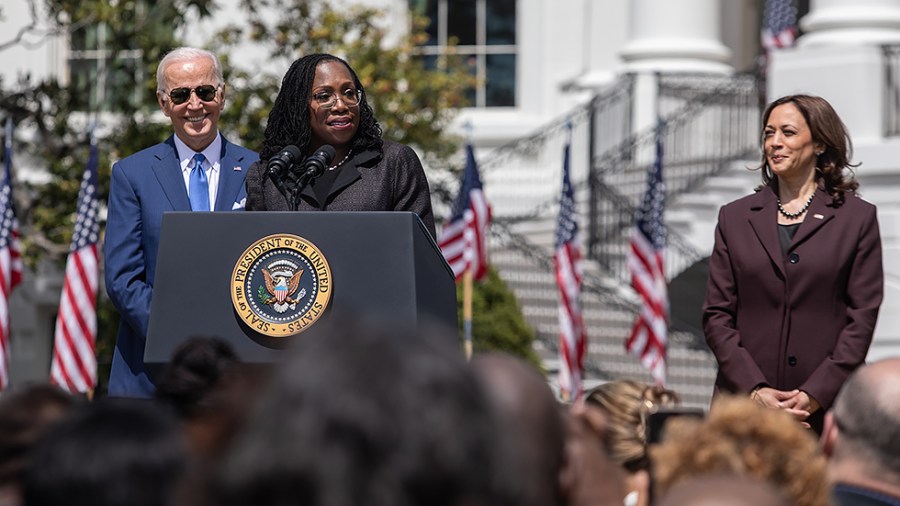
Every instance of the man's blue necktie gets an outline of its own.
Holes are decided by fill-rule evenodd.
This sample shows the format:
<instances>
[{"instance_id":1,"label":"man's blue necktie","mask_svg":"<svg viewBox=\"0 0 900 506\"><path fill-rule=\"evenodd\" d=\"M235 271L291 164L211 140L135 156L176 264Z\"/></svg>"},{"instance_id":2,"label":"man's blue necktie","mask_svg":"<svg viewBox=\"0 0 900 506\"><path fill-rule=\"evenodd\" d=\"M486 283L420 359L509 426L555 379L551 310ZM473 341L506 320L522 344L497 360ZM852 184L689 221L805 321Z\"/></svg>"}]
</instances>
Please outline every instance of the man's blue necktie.
<instances>
[{"instance_id":1,"label":"man's blue necktie","mask_svg":"<svg viewBox=\"0 0 900 506\"><path fill-rule=\"evenodd\" d=\"M189 183L189 195L192 211L210 211L209 192L209 188L208 179L203 168L203 162L205 158L203 154L198 153L193 156L194 164L190 174Z\"/></svg>"}]
</instances>

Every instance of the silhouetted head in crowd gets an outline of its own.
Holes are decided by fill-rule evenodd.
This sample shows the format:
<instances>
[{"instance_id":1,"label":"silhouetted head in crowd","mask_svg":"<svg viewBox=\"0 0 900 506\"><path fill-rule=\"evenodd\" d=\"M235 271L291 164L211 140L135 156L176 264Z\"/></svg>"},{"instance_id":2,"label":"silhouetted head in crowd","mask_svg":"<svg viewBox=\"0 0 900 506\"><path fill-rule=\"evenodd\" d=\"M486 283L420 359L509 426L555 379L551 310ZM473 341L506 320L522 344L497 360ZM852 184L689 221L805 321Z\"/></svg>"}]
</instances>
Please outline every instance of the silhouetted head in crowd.
<instances>
[{"instance_id":1,"label":"silhouetted head in crowd","mask_svg":"<svg viewBox=\"0 0 900 506\"><path fill-rule=\"evenodd\" d=\"M677 484L659 501L658 506L791 506L784 496L771 484L742 476L717 474L691 478Z\"/></svg>"},{"instance_id":2,"label":"silhouetted head in crowd","mask_svg":"<svg viewBox=\"0 0 900 506\"><path fill-rule=\"evenodd\" d=\"M496 433L488 402L461 354L455 330L423 329L415 333L380 327L353 317L339 318L332 314L331 322L344 322L340 328L316 328L316 332L300 336L261 398L220 469L212 487L213 503L224 506L232 505L381 506L449 506L498 504L492 488L497 461L495 446Z\"/></svg>"},{"instance_id":3,"label":"silhouetted head in crowd","mask_svg":"<svg viewBox=\"0 0 900 506\"><path fill-rule=\"evenodd\" d=\"M521 506L549 506L563 504L559 480L564 461L565 429L560 405L556 401L544 377L532 366L523 360L513 356L500 353L475 354L471 362L473 369L483 385L501 428L498 435L505 462L503 476L514 478L506 485L514 503Z\"/></svg>"},{"instance_id":4,"label":"silhouetted head in crowd","mask_svg":"<svg viewBox=\"0 0 900 506\"><path fill-rule=\"evenodd\" d=\"M33 506L167 506L172 500L185 466L185 450L177 421L171 413L147 401L108 398L80 406L47 432L34 448L26 473L24 483L25 504Z\"/></svg>"},{"instance_id":5,"label":"silhouetted head in crowd","mask_svg":"<svg viewBox=\"0 0 900 506\"><path fill-rule=\"evenodd\" d=\"M829 456L828 471L832 482L865 488L900 500L900 358L889 358L863 366L854 373L843 386L836 399L833 409L827 416L822 440L825 453Z\"/></svg>"},{"instance_id":6,"label":"silhouetted head in crowd","mask_svg":"<svg viewBox=\"0 0 900 506\"><path fill-rule=\"evenodd\" d=\"M761 406L747 397L723 395L712 406L708 417L701 421L684 417L673 419L667 423L663 442L650 449L655 496L664 497L670 488L681 481L707 474L733 474L767 482L773 485L796 506L820 506L828 503L828 488L825 476L825 459L818 449L813 432L800 426L793 417L784 411Z\"/></svg>"},{"instance_id":7,"label":"silhouetted head in crowd","mask_svg":"<svg viewBox=\"0 0 900 506\"><path fill-rule=\"evenodd\" d=\"M8 390L0 398L0 504L15 504L19 502L21 491L21 484L26 467L28 455L32 448L48 429L64 417L76 402L75 398L57 387L47 384L37 384Z\"/></svg>"},{"instance_id":8,"label":"silhouetted head in crowd","mask_svg":"<svg viewBox=\"0 0 900 506\"><path fill-rule=\"evenodd\" d=\"M239 359L230 344L220 338L198 336L181 343L174 351L170 361L165 367L156 385L156 399L174 408L181 417L188 417L195 415L199 409L203 408L208 397L234 365L239 363Z\"/></svg>"},{"instance_id":9,"label":"silhouetted head in crowd","mask_svg":"<svg viewBox=\"0 0 900 506\"><path fill-rule=\"evenodd\" d=\"M561 485L567 506L623 506L623 498L626 494L624 469L610 457L605 445L606 425L603 413L594 414L589 422L584 409L576 409L577 405L568 411L563 411L566 424L566 441L565 462L560 478Z\"/></svg>"}]
</instances>

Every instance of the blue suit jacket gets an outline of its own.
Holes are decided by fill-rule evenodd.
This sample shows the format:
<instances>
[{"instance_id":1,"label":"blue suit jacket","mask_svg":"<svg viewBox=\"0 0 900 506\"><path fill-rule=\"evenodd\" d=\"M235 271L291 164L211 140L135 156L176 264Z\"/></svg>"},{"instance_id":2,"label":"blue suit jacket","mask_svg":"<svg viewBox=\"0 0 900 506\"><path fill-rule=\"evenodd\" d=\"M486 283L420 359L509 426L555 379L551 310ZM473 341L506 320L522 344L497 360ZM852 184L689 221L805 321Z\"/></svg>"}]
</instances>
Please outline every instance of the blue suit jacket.
<instances>
[{"instance_id":1,"label":"blue suit jacket","mask_svg":"<svg viewBox=\"0 0 900 506\"><path fill-rule=\"evenodd\" d=\"M143 356L147 332L163 213L169 211L191 211L173 136L165 141L121 160L113 165L109 199L104 251L106 289L121 318L112 364L108 391L110 396L149 397L154 393L154 386L144 367ZM242 210L246 200L245 179L249 166L258 159L257 153L229 142L223 136L219 181L214 211Z\"/></svg>"}]
</instances>

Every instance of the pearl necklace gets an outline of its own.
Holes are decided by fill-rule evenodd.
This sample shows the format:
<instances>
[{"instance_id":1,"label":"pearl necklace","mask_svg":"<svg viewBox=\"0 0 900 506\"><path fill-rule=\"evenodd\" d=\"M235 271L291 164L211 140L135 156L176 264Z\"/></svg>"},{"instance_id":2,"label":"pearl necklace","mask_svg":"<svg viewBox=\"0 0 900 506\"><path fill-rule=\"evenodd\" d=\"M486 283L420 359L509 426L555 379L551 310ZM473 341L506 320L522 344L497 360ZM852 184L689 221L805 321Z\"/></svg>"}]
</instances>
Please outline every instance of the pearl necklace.
<instances>
[{"instance_id":1,"label":"pearl necklace","mask_svg":"<svg viewBox=\"0 0 900 506\"><path fill-rule=\"evenodd\" d=\"M352 150L347 152L347 154L341 161L336 164L332 166L327 168L328 171L332 171L343 165L350 157Z\"/></svg>"},{"instance_id":2,"label":"pearl necklace","mask_svg":"<svg viewBox=\"0 0 900 506\"><path fill-rule=\"evenodd\" d=\"M805 213L811 204L815 195L815 192L811 193L804 206L800 210L795 213L791 213L786 211L781 202L780 198L776 198L778 211L785 217L789 219L796 219L800 217L804 213Z\"/></svg>"}]
</instances>

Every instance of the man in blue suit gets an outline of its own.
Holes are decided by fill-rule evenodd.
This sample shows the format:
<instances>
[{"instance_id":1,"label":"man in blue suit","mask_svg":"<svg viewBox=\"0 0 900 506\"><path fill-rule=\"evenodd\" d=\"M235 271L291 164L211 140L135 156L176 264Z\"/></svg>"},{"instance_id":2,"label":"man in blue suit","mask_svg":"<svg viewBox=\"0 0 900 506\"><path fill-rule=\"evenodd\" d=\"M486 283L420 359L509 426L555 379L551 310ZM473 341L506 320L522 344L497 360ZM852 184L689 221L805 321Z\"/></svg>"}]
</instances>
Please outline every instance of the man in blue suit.
<instances>
[{"instance_id":1,"label":"man in blue suit","mask_svg":"<svg viewBox=\"0 0 900 506\"><path fill-rule=\"evenodd\" d=\"M163 113L171 120L174 132L167 140L123 159L113 165L104 251L106 288L111 300L121 314L121 321L113 357L108 391L110 396L151 397L154 386L145 369L143 354L147 332L163 213L167 211L220 211L243 210L246 201L245 176L250 165L258 159L258 154L228 141L219 133L218 123L225 99L225 83L218 58L208 51L191 48L178 48L167 54L161 61L157 71L157 98Z\"/></svg>"}]
</instances>

